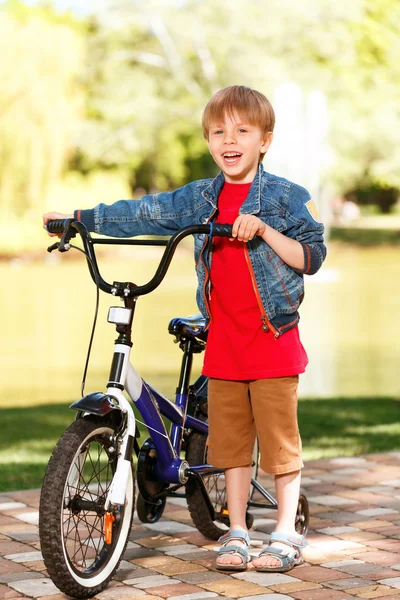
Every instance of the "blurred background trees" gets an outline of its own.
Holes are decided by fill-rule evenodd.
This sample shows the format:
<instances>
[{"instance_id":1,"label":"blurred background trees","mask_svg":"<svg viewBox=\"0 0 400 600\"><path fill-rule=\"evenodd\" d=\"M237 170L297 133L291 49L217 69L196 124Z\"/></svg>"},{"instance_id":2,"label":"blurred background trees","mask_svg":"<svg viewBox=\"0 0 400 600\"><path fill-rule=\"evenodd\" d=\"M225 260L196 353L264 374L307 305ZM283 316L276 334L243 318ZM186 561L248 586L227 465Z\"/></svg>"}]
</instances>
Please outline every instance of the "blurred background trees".
<instances>
[{"instance_id":1,"label":"blurred background trees","mask_svg":"<svg viewBox=\"0 0 400 600\"><path fill-rule=\"evenodd\" d=\"M59 11L50 3L27 6L21 1L9 0L0 5L0 71L2 87L0 102L0 207L18 215L44 208L47 191L65 174L72 171L87 175L101 171L116 172L132 189L173 188L189 180L211 176L216 172L200 132L201 111L212 93L223 86L239 83L260 89L270 97L278 85L292 80L306 93L318 88L326 97L329 115L330 165L321 176L341 195L362 189L362 203L374 202L389 211L400 187L400 151L398 141L400 130L400 4L395 0L355 0L350 3L335 3L330 0L285 0L277 5L270 0L235 0L223 11L215 0L134 0L108 1L102 10L83 16Z\"/></svg>"}]
</instances>

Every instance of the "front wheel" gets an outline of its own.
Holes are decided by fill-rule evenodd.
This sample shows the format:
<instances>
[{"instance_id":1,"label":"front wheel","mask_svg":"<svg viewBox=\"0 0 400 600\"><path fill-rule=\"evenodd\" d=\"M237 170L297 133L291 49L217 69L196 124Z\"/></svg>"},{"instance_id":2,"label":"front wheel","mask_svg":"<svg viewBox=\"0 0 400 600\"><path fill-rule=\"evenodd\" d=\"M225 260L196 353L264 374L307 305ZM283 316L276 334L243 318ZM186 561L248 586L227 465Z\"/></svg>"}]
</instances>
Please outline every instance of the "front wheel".
<instances>
[{"instance_id":1,"label":"front wheel","mask_svg":"<svg viewBox=\"0 0 400 600\"><path fill-rule=\"evenodd\" d=\"M67 429L59 441L51 456L43 482L39 512L39 531L44 562L55 585L67 595L78 598L86 598L96 595L105 588L116 570L126 547L134 510L134 480L131 468L126 493L126 504L108 518L106 514L105 503L116 467L118 451L115 447L115 426L107 419L88 417L76 421Z\"/></svg>"}]
</instances>

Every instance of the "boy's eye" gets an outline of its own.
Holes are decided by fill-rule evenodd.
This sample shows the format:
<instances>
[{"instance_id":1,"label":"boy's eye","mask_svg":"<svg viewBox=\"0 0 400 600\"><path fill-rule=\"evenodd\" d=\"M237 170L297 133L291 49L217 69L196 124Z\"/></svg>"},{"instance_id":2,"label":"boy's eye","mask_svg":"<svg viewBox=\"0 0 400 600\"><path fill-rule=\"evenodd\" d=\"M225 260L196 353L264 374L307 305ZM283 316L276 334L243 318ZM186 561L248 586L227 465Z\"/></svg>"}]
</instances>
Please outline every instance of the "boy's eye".
<instances>
[{"instance_id":1,"label":"boy's eye","mask_svg":"<svg viewBox=\"0 0 400 600\"><path fill-rule=\"evenodd\" d=\"M245 133L246 131L246 129L241 128L240 130L239 128L239 133Z\"/></svg>"}]
</instances>

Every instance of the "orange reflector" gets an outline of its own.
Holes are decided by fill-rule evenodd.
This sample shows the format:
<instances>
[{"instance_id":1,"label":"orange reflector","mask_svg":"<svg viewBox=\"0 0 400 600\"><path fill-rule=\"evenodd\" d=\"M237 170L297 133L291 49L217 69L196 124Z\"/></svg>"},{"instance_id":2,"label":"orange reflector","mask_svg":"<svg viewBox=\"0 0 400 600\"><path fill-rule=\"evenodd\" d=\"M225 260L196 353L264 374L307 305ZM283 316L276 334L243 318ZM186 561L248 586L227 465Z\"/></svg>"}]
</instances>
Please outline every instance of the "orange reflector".
<instances>
[{"instance_id":1,"label":"orange reflector","mask_svg":"<svg viewBox=\"0 0 400 600\"><path fill-rule=\"evenodd\" d=\"M229 513L228 509L222 509L222 514L226 515L230 514Z\"/></svg>"},{"instance_id":2,"label":"orange reflector","mask_svg":"<svg viewBox=\"0 0 400 600\"><path fill-rule=\"evenodd\" d=\"M108 545L110 545L112 541L112 525L115 520L115 516L111 513L106 511L104 523L105 543Z\"/></svg>"}]
</instances>

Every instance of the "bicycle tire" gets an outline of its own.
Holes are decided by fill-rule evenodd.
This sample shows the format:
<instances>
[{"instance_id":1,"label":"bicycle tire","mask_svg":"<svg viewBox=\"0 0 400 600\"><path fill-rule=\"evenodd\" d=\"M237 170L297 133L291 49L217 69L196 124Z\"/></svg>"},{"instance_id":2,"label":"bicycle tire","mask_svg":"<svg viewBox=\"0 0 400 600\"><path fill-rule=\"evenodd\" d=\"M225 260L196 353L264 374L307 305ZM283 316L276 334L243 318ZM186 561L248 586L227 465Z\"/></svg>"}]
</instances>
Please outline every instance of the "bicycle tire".
<instances>
[{"instance_id":1,"label":"bicycle tire","mask_svg":"<svg viewBox=\"0 0 400 600\"><path fill-rule=\"evenodd\" d=\"M87 417L73 422L64 433L57 444L49 461L42 487L39 510L39 532L44 563L54 584L67 595L78 598L88 598L97 594L105 588L117 569L126 547L134 513L134 479L132 468L128 480L126 506L122 507L112 525L112 542L105 544L103 507L116 466L118 452L110 450L112 443L110 438L116 433L114 424L105 418ZM97 510L80 506L80 502L93 503L97 503Z\"/></svg>"}]
</instances>

